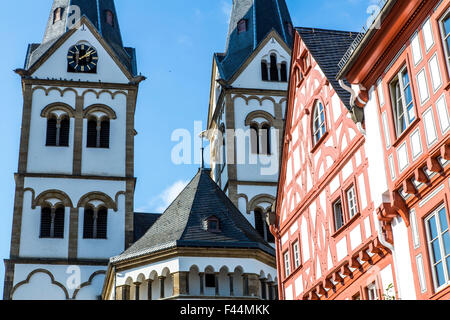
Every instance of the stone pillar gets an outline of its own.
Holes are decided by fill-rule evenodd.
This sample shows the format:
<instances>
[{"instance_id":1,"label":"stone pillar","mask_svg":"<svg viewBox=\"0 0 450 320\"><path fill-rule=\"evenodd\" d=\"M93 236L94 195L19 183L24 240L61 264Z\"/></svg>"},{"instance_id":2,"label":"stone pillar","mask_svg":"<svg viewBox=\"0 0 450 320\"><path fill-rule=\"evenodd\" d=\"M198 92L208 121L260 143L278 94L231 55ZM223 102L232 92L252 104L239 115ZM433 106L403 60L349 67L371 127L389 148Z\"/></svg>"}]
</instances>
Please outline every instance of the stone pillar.
<instances>
[{"instance_id":1,"label":"stone pillar","mask_svg":"<svg viewBox=\"0 0 450 320\"><path fill-rule=\"evenodd\" d=\"M261 293L261 297L263 300L267 300L267 279L260 279Z\"/></svg>"},{"instance_id":2,"label":"stone pillar","mask_svg":"<svg viewBox=\"0 0 450 320\"><path fill-rule=\"evenodd\" d=\"M249 280L248 276L250 275L246 274L243 274L243 295L245 296L249 296Z\"/></svg>"},{"instance_id":3,"label":"stone pillar","mask_svg":"<svg viewBox=\"0 0 450 320\"><path fill-rule=\"evenodd\" d=\"M141 283L137 282L135 284L134 282L135 288L135 297L134 297L136 301L139 301L140 299L140 289Z\"/></svg>"},{"instance_id":4,"label":"stone pillar","mask_svg":"<svg viewBox=\"0 0 450 320\"><path fill-rule=\"evenodd\" d=\"M230 296L234 296L234 274L232 273L230 273L228 274L229 278L230 294Z\"/></svg>"},{"instance_id":5,"label":"stone pillar","mask_svg":"<svg viewBox=\"0 0 450 320\"><path fill-rule=\"evenodd\" d=\"M259 275L255 274L249 274L247 275L248 291L248 296L255 297L259 297L260 295L260 284Z\"/></svg>"},{"instance_id":6,"label":"stone pillar","mask_svg":"<svg viewBox=\"0 0 450 320\"><path fill-rule=\"evenodd\" d=\"M220 295L219 286L219 275L220 275L219 273L215 273L215 295L218 296Z\"/></svg>"},{"instance_id":7,"label":"stone pillar","mask_svg":"<svg viewBox=\"0 0 450 320\"><path fill-rule=\"evenodd\" d=\"M152 300L153 296L152 298L153 281L154 280L150 279L148 280L147 281L148 285L147 292L147 296L148 294L147 298L148 300Z\"/></svg>"},{"instance_id":8,"label":"stone pillar","mask_svg":"<svg viewBox=\"0 0 450 320\"><path fill-rule=\"evenodd\" d=\"M188 293L188 284L189 272L175 272L177 273L173 273L173 292L174 296L185 295L189 294Z\"/></svg>"},{"instance_id":9,"label":"stone pillar","mask_svg":"<svg viewBox=\"0 0 450 320\"><path fill-rule=\"evenodd\" d=\"M161 276L158 278L160 282L160 299L163 299L165 296L165 278L167 277Z\"/></svg>"},{"instance_id":10,"label":"stone pillar","mask_svg":"<svg viewBox=\"0 0 450 320\"><path fill-rule=\"evenodd\" d=\"M203 296L204 294L204 273L199 273L200 279L200 295Z\"/></svg>"}]
</instances>

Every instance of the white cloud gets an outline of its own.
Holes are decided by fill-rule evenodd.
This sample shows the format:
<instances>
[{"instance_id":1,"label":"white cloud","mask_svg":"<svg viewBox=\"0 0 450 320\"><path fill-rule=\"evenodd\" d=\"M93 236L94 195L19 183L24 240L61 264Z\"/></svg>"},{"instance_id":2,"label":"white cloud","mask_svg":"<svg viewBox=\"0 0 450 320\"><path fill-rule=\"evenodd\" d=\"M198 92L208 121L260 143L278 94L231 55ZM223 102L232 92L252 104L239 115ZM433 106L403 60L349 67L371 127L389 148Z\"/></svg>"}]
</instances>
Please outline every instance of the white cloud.
<instances>
[{"instance_id":1,"label":"white cloud","mask_svg":"<svg viewBox=\"0 0 450 320\"><path fill-rule=\"evenodd\" d=\"M144 205L137 208L135 212L146 212L159 213L163 213L174 200L187 185L189 181L178 180L158 195L152 198Z\"/></svg>"}]
</instances>

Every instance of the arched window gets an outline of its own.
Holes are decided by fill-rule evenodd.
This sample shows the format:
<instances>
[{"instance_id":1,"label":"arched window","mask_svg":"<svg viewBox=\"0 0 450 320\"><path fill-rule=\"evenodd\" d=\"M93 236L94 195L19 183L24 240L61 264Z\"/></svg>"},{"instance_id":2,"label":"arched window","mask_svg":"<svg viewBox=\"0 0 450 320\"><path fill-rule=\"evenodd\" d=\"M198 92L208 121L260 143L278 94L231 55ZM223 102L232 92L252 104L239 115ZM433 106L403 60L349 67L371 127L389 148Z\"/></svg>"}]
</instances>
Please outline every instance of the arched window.
<instances>
[{"instance_id":1,"label":"arched window","mask_svg":"<svg viewBox=\"0 0 450 320\"><path fill-rule=\"evenodd\" d=\"M47 121L47 129L46 142L46 146L65 147L69 147L70 120L70 118L66 115L63 116L57 119L53 114Z\"/></svg>"},{"instance_id":2,"label":"arched window","mask_svg":"<svg viewBox=\"0 0 450 320\"><path fill-rule=\"evenodd\" d=\"M41 209L41 219L40 234L40 238L64 238L64 232L65 210L65 206L59 206L56 208L51 208L48 206Z\"/></svg>"},{"instance_id":3,"label":"arched window","mask_svg":"<svg viewBox=\"0 0 450 320\"><path fill-rule=\"evenodd\" d=\"M107 217L108 211L106 208L102 207L98 209L95 209L89 206L84 208L84 215L83 238L86 239L107 239Z\"/></svg>"},{"instance_id":4,"label":"arched window","mask_svg":"<svg viewBox=\"0 0 450 320\"><path fill-rule=\"evenodd\" d=\"M250 127L250 136L251 152L254 154L259 154L259 149L260 151L259 144L259 129L257 125L256 124L252 124Z\"/></svg>"},{"instance_id":5,"label":"arched window","mask_svg":"<svg viewBox=\"0 0 450 320\"><path fill-rule=\"evenodd\" d=\"M97 119L93 117L88 119L87 136L87 148L109 148L110 140L110 122L109 118L105 117L100 120Z\"/></svg>"},{"instance_id":6,"label":"arched window","mask_svg":"<svg viewBox=\"0 0 450 320\"><path fill-rule=\"evenodd\" d=\"M267 62L266 61L262 61L261 64L262 80L264 81L268 81L269 79L269 75Z\"/></svg>"},{"instance_id":7,"label":"arched window","mask_svg":"<svg viewBox=\"0 0 450 320\"><path fill-rule=\"evenodd\" d=\"M113 27L114 27L114 15L112 11L110 10L106 10L105 13L105 19L106 23Z\"/></svg>"},{"instance_id":8,"label":"arched window","mask_svg":"<svg viewBox=\"0 0 450 320\"><path fill-rule=\"evenodd\" d=\"M279 81L278 67L277 62L277 58L275 54L272 54L270 57L270 80L273 81Z\"/></svg>"},{"instance_id":9,"label":"arched window","mask_svg":"<svg viewBox=\"0 0 450 320\"><path fill-rule=\"evenodd\" d=\"M261 149L261 153L263 154L270 155L271 153L271 143L270 141L271 129L270 125L266 124L265 123L262 127L262 128L260 131Z\"/></svg>"},{"instance_id":10,"label":"arched window","mask_svg":"<svg viewBox=\"0 0 450 320\"><path fill-rule=\"evenodd\" d=\"M326 131L325 117L325 113L324 108L321 102L318 102L315 107L313 115L313 130L314 144L318 144L317 143L324 135Z\"/></svg>"},{"instance_id":11,"label":"arched window","mask_svg":"<svg viewBox=\"0 0 450 320\"><path fill-rule=\"evenodd\" d=\"M287 82L287 64L286 62L282 62L281 64L280 75L281 79L279 80L282 82Z\"/></svg>"},{"instance_id":12,"label":"arched window","mask_svg":"<svg viewBox=\"0 0 450 320\"><path fill-rule=\"evenodd\" d=\"M64 8L59 7L57 8L53 11L53 24L62 19L63 9Z\"/></svg>"}]
</instances>

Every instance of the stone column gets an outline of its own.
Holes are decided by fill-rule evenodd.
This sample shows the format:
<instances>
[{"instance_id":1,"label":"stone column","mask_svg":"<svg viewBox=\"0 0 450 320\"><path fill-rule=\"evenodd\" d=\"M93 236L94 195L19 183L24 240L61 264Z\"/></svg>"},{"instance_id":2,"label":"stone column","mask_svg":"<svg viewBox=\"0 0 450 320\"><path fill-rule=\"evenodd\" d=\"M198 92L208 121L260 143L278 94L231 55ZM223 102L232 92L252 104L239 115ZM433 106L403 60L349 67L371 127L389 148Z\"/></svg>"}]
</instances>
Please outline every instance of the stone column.
<instances>
[{"instance_id":1,"label":"stone column","mask_svg":"<svg viewBox=\"0 0 450 320\"><path fill-rule=\"evenodd\" d=\"M158 278L160 282L160 299L163 299L165 296L165 278L167 277L161 276Z\"/></svg>"},{"instance_id":2,"label":"stone column","mask_svg":"<svg viewBox=\"0 0 450 320\"><path fill-rule=\"evenodd\" d=\"M220 275L219 273L215 273L215 295L218 296L220 295L219 286L219 275Z\"/></svg>"},{"instance_id":3,"label":"stone column","mask_svg":"<svg viewBox=\"0 0 450 320\"><path fill-rule=\"evenodd\" d=\"M187 272L175 272L177 273L173 273L173 292L174 296L185 295L189 294L188 293L188 281L189 273Z\"/></svg>"},{"instance_id":4,"label":"stone column","mask_svg":"<svg viewBox=\"0 0 450 320\"><path fill-rule=\"evenodd\" d=\"M230 273L228 274L229 278L230 294L230 296L234 296L234 274L232 273Z\"/></svg>"},{"instance_id":5,"label":"stone column","mask_svg":"<svg viewBox=\"0 0 450 320\"><path fill-rule=\"evenodd\" d=\"M152 297L153 281L154 280L150 279L148 281L147 279L148 286L147 293L148 297L147 298L148 300L152 300Z\"/></svg>"},{"instance_id":6,"label":"stone column","mask_svg":"<svg viewBox=\"0 0 450 320\"><path fill-rule=\"evenodd\" d=\"M249 274L247 275L248 291L248 296L255 297L259 297L260 295L260 284L259 275L255 274Z\"/></svg>"},{"instance_id":7,"label":"stone column","mask_svg":"<svg viewBox=\"0 0 450 320\"><path fill-rule=\"evenodd\" d=\"M203 297L204 293L204 273L199 273L200 279L200 295L202 295Z\"/></svg>"},{"instance_id":8,"label":"stone column","mask_svg":"<svg viewBox=\"0 0 450 320\"><path fill-rule=\"evenodd\" d=\"M138 301L140 300L140 289L141 283L137 282L135 284L134 282L135 288L135 300Z\"/></svg>"}]
</instances>

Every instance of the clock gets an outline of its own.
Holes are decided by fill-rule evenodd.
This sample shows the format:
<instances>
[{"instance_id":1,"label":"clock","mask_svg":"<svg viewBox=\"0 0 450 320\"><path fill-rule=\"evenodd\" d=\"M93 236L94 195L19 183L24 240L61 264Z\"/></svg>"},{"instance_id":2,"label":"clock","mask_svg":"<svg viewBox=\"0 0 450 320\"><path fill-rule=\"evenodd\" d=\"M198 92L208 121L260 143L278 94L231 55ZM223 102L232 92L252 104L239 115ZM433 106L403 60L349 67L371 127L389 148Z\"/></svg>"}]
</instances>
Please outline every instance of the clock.
<instances>
[{"instance_id":1,"label":"clock","mask_svg":"<svg viewBox=\"0 0 450 320\"><path fill-rule=\"evenodd\" d=\"M96 73L97 71L98 58L98 54L96 50L92 47L88 45L84 44L79 44L81 45L76 45L70 48L67 56L68 66L68 72L81 73Z\"/></svg>"}]
</instances>

